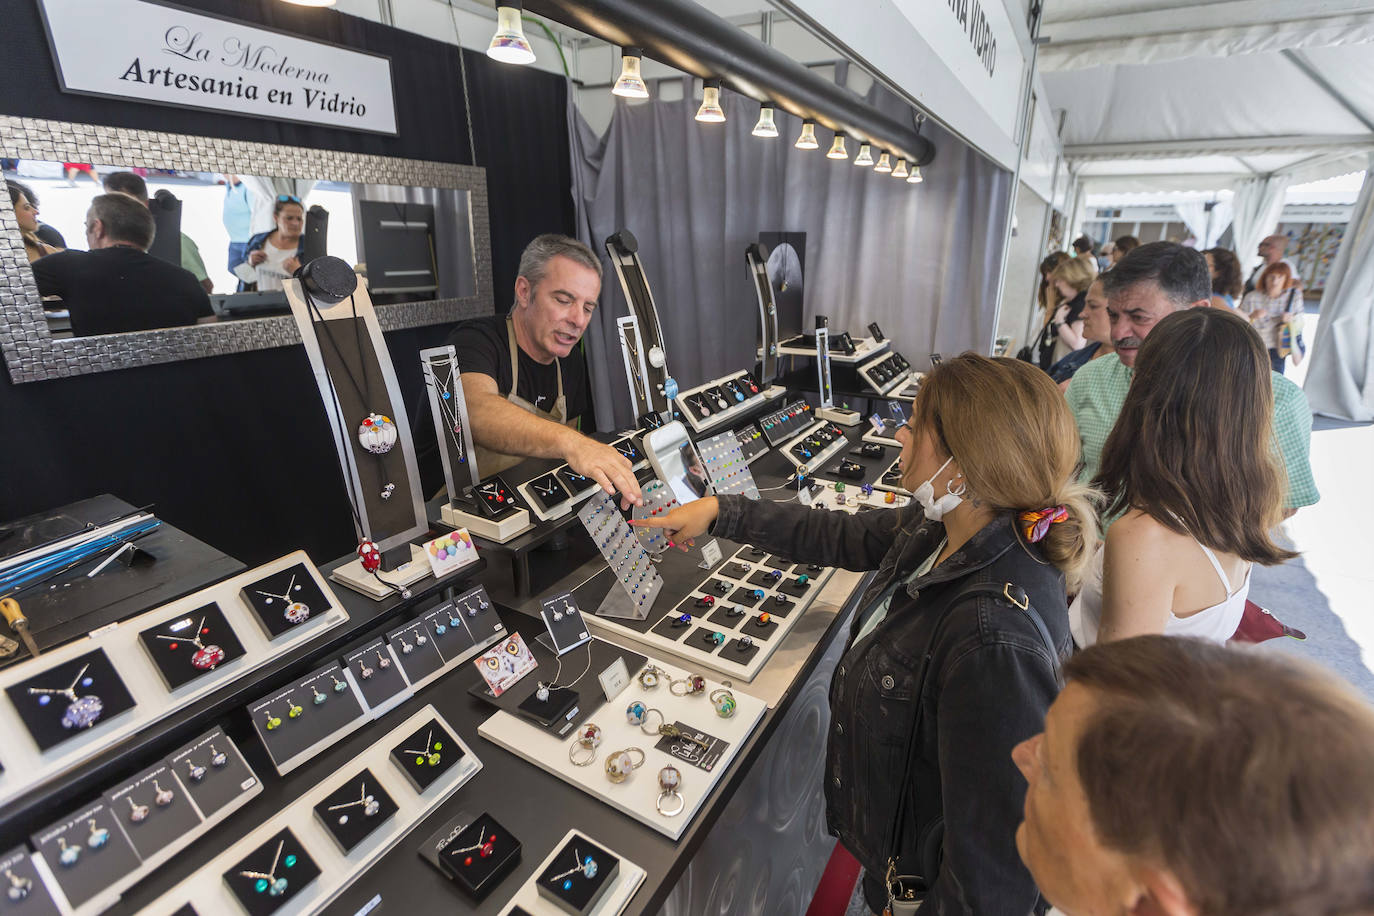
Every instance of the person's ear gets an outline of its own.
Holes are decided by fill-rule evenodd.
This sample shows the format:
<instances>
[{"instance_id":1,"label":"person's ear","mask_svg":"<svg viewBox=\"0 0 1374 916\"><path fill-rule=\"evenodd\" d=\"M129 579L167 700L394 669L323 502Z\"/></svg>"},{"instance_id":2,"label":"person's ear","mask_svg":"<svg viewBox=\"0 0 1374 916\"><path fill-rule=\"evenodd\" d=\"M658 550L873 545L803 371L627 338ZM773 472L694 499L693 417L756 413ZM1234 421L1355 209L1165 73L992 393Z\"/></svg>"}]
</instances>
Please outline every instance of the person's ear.
<instances>
[{"instance_id":1,"label":"person's ear","mask_svg":"<svg viewBox=\"0 0 1374 916\"><path fill-rule=\"evenodd\" d=\"M532 287L528 278L522 276L518 276L515 283L515 295L517 307L528 307Z\"/></svg>"},{"instance_id":2,"label":"person's ear","mask_svg":"<svg viewBox=\"0 0 1374 916\"><path fill-rule=\"evenodd\" d=\"M1189 899L1180 881L1172 872L1158 868L1145 868L1136 875L1136 880L1140 882L1140 894L1130 912L1135 916L1196 916L1198 910Z\"/></svg>"}]
</instances>

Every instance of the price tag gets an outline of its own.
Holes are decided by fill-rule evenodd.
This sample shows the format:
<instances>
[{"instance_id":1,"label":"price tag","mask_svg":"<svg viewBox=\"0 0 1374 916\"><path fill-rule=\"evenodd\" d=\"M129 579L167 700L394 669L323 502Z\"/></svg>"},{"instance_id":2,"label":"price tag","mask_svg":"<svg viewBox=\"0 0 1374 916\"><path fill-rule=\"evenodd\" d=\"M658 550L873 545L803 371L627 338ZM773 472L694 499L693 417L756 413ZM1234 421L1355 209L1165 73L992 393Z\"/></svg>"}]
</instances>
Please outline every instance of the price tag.
<instances>
[{"instance_id":1,"label":"price tag","mask_svg":"<svg viewBox=\"0 0 1374 916\"><path fill-rule=\"evenodd\" d=\"M706 569L711 569L722 561L722 554L720 546L716 540L712 539L702 547L702 562L698 564L699 568Z\"/></svg>"},{"instance_id":2,"label":"price tag","mask_svg":"<svg viewBox=\"0 0 1374 916\"><path fill-rule=\"evenodd\" d=\"M629 674L623 657L618 657L613 663L597 676L605 694L607 701L611 701L625 689L629 682Z\"/></svg>"}]
</instances>

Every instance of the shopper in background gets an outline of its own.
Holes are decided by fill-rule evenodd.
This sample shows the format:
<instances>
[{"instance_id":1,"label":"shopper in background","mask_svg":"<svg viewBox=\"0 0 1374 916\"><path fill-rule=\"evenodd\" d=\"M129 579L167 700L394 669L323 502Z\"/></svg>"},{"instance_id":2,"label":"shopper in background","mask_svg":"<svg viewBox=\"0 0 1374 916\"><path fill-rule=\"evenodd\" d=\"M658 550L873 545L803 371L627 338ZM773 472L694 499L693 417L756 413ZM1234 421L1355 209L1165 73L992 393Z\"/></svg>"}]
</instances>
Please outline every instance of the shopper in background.
<instances>
[{"instance_id":1,"label":"shopper in background","mask_svg":"<svg viewBox=\"0 0 1374 916\"><path fill-rule=\"evenodd\" d=\"M1125 402L1104 447L1094 486L1106 495L1105 515L1116 519L1069 614L1078 646L1145 634L1186 635L1224 642L1235 633L1244 611L1252 564L1276 565L1297 555L1276 545L1268 533L1283 519L1284 474L1273 448L1273 385L1262 341L1244 319L1229 310L1197 308L1171 313L1160 320L1142 344Z\"/></svg>"},{"instance_id":2,"label":"shopper in background","mask_svg":"<svg viewBox=\"0 0 1374 916\"><path fill-rule=\"evenodd\" d=\"M1053 365L1050 370L1051 378L1058 383L1061 391L1066 391L1073 375L1089 361L1109 355L1114 352L1107 312L1107 301L1101 276L1095 280L1086 293L1083 314L1083 336L1087 342L1086 346L1066 356Z\"/></svg>"},{"instance_id":3,"label":"shopper in background","mask_svg":"<svg viewBox=\"0 0 1374 916\"><path fill-rule=\"evenodd\" d=\"M1096 246L1094 240L1085 234L1077 239L1072 243L1075 259L1083 260L1088 266L1094 276L1098 271L1094 250Z\"/></svg>"},{"instance_id":4,"label":"shopper in background","mask_svg":"<svg viewBox=\"0 0 1374 916\"><path fill-rule=\"evenodd\" d=\"M1276 234L1265 237L1258 245L1257 254L1262 260L1246 280L1243 291L1247 294L1255 290L1258 285L1258 278L1266 268L1277 263L1287 264L1291 275L1296 281L1297 288L1301 289L1302 285L1300 275L1295 264L1284 256L1289 240L1286 235Z\"/></svg>"},{"instance_id":5,"label":"shopper in background","mask_svg":"<svg viewBox=\"0 0 1374 916\"><path fill-rule=\"evenodd\" d=\"M228 269L232 272L234 265L241 263L247 259L248 244L252 236L251 225L253 199L247 185L235 174L224 174L225 195L222 207L222 222L229 236L228 251Z\"/></svg>"},{"instance_id":6,"label":"shopper in background","mask_svg":"<svg viewBox=\"0 0 1374 916\"><path fill-rule=\"evenodd\" d=\"M274 228L252 236L248 241L244 259L229 266L233 272L243 262L256 269L257 280L251 283L240 278L239 290L282 290L282 280L292 276L299 267L304 244L305 212L301 198L288 194L280 194L274 203L273 212Z\"/></svg>"},{"instance_id":7,"label":"shopper in background","mask_svg":"<svg viewBox=\"0 0 1374 916\"><path fill-rule=\"evenodd\" d=\"M1349 916L1374 912L1374 732L1374 710L1346 684L1316 666L1281 654L1214 645L1196 640L1147 636L1088 648L1064 663L1066 686L1050 710L1043 732L1014 749L1014 759L1029 784L1016 846L1042 892L1065 915L1132 914L1159 916Z\"/></svg>"},{"instance_id":8,"label":"shopper in background","mask_svg":"<svg viewBox=\"0 0 1374 916\"><path fill-rule=\"evenodd\" d=\"M25 185L17 181L7 180L8 191L28 261L31 263L44 256L58 252L60 248L43 241L39 234L43 227L37 219L39 212L36 201L31 190Z\"/></svg>"},{"instance_id":9,"label":"shopper in background","mask_svg":"<svg viewBox=\"0 0 1374 916\"><path fill-rule=\"evenodd\" d=\"M1090 267L1091 257L1064 259L1049 277L1061 300L1052 315L1048 333L1042 339L1039 365L1047 370L1062 359L1087 345L1083 335L1083 313L1086 291L1096 276Z\"/></svg>"},{"instance_id":10,"label":"shopper in background","mask_svg":"<svg viewBox=\"0 0 1374 916\"><path fill-rule=\"evenodd\" d=\"M1113 262L1111 256L1114 249L1114 243L1108 241L1100 250L1096 259L1099 273L1110 268Z\"/></svg>"},{"instance_id":11,"label":"shopper in background","mask_svg":"<svg viewBox=\"0 0 1374 916\"><path fill-rule=\"evenodd\" d=\"M1237 305L1237 298L1242 295L1243 286L1241 265L1236 255L1228 249L1217 247L1204 251L1204 255L1212 282L1212 292L1211 303L1213 307L1235 309Z\"/></svg>"},{"instance_id":12,"label":"shopper in background","mask_svg":"<svg viewBox=\"0 0 1374 916\"><path fill-rule=\"evenodd\" d=\"M1085 479L1092 479L1098 473L1102 449L1125 403L1137 352L1157 322L1177 310L1210 304L1211 283L1202 254L1174 243L1158 242L1141 246L1122 259L1112 271L1102 275L1116 354L1088 363L1076 372L1065 395L1081 436ZM1276 372L1270 376L1273 390L1273 430L1286 467L1288 514L1319 499L1309 462L1312 416L1303 390ZM1229 476L1228 485L1242 485L1240 477Z\"/></svg>"},{"instance_id":13,"label":"shopper in background","mask_svg":"<svg viewBox=\"0 0 1374 916\"><path fill-rule=\"evenodd\" d=\"M1286 354L1279 351L1285 326L1300 321L1304 307L1302 294L1287 261L1276 261L1261 271L1256 289L1243 297L1240 308L1241 313L1248 317L1267 347L1273 371L1280 374L1284 373Z\"/></svg>"},{"instance_id":14,"label":"shopper in background","mask_svg":"<svg viewBox=\"0 0 1374 916\"><path fill-rule=\"evenodd\" d=\"M146 207L150 207L148 187L143 177L131 171L115 171L104 176L102 180L103 186L107 193L122 193L134 198ZM213 283L210 279L197 245L186 233L182 232L180 236L180 267L194 275L207 294L213 291Z\"/></svg>"},{"instance_id":15,"label":"shopper in background","mask_svg":"<svg viewBox=\"0 0 1374 916\"><path fill-rule=\"evenodd\" d=\"M1023 362L965 354L942 363L926 376L914 401L911 422L900 429L902 485L914 493L918 506L850 515L734 496L705 497L638 525L664 528L676 541L709 533L803 562L879 571L857 605L859 611L830 689L831 717L824 779L829 828L866 868L863 891L871 910L881 913L889 897L884 875L910 876L923 912L950 914L1029 914L1038 904L1037 890L1017 856L1012 836L1021 816L1024 782L1007 756L1016 744L1038 731L1057 689L1057 657L1067 646L1066 584L1075 590L1097 530L1087 488L1072 480L1079 453L1072 418L1046 374ZM1033 619L1026 607L1038 612L1052 648ZM981 583L999 598L967 592Z\"/></svg>"},{"instance_id":16,"label":"shopper in background","mask_svg":"<svg viewBox=\"0 0 1374 916\"><path fill-rule=\"evenodd\" d=\"M1113 267L1131 251L1140 246L1141 243L1137 237L1130 235L1126 235L1118 238L1114 241L1111 257Z\"/></svg>"},{"instance_id":17,"label":"shopper in background","mask_svg":"<svg viewBox=\"0 0 1374 916\"><path fill-rule=\"evenodd\" d=\"M1018 358L1047 369L1048 363L1041 362L1042 350L1047 357L1052 348L1054 339L1050 327L1061 297L1050 277L1056 268L1062 263L1071 259L1067 252L1057 251L1045 257L1039 266L1040 280L1037 295L1042 326L1034 341L1021 349Z\"/></svg>"}]
</instances>

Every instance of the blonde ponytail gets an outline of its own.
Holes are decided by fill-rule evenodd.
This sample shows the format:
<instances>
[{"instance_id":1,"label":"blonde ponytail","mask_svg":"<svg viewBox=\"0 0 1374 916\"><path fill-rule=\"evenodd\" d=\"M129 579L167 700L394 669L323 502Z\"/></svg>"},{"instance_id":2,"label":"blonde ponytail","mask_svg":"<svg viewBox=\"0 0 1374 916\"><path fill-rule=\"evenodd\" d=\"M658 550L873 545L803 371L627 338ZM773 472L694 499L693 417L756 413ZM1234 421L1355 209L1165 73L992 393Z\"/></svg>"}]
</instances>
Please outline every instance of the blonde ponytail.
<instances>
[{"instance_id":1,"label":"blonde ponytail","mask_svg":"<svg viewBox=\"0 0 1374 916\"><path fill-rule=\"evenodd\" d=\"M1052 504L1065 506L1069 517L1062 522L1050 525L1045 537L1039 542L1047 559L1064 573L1069 595L1076 594L1080 588L1098 543L1099 533L1096 505L1100 503L1100 493L1086 485L1072 480L1062 487Z\"/></svg>"}]
</instances>

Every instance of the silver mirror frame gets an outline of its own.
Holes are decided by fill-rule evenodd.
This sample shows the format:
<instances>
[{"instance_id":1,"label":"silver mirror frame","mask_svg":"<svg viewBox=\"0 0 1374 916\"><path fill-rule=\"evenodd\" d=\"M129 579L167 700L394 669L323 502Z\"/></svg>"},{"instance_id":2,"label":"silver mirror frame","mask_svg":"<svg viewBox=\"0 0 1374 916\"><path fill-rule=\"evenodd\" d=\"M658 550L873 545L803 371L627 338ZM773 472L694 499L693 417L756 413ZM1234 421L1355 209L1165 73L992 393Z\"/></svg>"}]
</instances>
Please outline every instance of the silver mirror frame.
<instances>
[{"instance_id":1,"label":"silver mirror frame","mask_svg":"<svg viewBox=\"0 0 1374 916\"><path fill-rule=\"evenodd\" d=\"M274 177L468 190L476 293L471 296L378 306L377 313L382 331L449 323L492 312L494 300L486 176L483 168L427 161L0 115L0 157L54 161L135 163L146 167L259 175L263 162L273 162ZM8 194L0 194L0 350L14 384L300 344L301 340L294 319L287 315L82 338L54 339L49 331Z\"/></svg>"}]
</instances>

